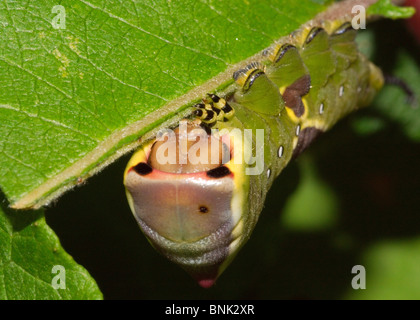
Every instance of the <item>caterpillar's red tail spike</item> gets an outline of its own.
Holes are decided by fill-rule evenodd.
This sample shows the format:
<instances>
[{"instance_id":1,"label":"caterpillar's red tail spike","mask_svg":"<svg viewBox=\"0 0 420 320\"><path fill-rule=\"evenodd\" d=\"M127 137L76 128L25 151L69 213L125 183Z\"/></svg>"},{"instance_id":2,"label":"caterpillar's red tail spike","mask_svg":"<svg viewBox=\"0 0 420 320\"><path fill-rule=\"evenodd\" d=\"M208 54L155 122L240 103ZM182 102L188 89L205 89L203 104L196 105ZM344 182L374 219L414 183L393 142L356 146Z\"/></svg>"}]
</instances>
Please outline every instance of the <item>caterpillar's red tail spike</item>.
<instances>
[{"instance_id":1,"label":"caterpillar's red tail spike","mask_svg":"<svg viewBox=\"0 0 420 320\"><path fill-rule=\"evenodd\" d=\"M203 280L199 280L198 283L201 287L205 288L209 288L213 286L215 282L215 279L201 279Z\"/></svg>"}]
</instances>

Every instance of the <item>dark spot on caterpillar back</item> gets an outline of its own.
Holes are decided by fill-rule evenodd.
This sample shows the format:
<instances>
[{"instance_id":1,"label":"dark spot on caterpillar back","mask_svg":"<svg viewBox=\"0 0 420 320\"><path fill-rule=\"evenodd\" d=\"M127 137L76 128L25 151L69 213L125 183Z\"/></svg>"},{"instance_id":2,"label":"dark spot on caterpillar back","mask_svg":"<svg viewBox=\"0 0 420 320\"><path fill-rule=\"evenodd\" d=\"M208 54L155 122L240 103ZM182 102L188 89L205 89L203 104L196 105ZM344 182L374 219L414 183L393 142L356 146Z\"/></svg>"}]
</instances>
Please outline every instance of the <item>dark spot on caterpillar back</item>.
<instances>
[{"instance_id":1,"label":"dark spot on caterpillar back","mask_svg":"<svg viewBox=\"0 0 420 320\"><path fill-rule=\"evenodd\" d=\"M302 101L302 97L308 93L310 89L310 84L311 80L309 75L304 75L293 83L293 84L286 88L285 92L283 94L283 98L287 107L291 108L294 112L297 117L301 117L304 113L305 109Z\"/></svg>"},{"instance_id":2,"label":"dark spot on caterpillar back","mask_svg":"<svg viewBox=\"0 0 420 320\"><path fill-rule=\"evenodd\" d=\"M296 158L298 156L313 142L323 131L313 127L307 127L300 132L297 145L293 152L292 158Z\"/></svg>"}]
</instances>

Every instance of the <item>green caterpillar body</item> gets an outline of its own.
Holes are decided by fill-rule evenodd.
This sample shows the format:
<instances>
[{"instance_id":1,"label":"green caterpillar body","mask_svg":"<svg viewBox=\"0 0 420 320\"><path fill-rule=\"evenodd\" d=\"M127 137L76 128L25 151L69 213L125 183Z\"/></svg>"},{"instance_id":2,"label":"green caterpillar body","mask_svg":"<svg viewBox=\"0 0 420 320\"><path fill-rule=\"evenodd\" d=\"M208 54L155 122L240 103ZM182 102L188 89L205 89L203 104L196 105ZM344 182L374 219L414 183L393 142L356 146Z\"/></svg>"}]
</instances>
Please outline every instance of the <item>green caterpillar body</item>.
<instances>
[{"instance_id":1,"label":"green caterpillar body","mask_svg":"<svg viewBox=\"0 0 420 320\"><path fill-rule=\"evenodd\" d=\"M265 196L275 179L292 159L301 153L313 140L317 135L328 130L340 119L352 111L369 104L383 84L382 72L358 52L355 40L356 32L349 23L345 23L329 35L325 30L317 27L304 30L293 38L294 43L281 45L271 58L273 62L267 65L265 73L253 80L251 75L244 81L253 82L252 87L246 91L242 85L228 101L235 111L235 118L230 122L217 124L218 128L233 126L242 130L265 128L264 143L264 171L259 175L245 175L250 181L243 184L250 185L249 196L250 212L248 233L252 230L265 201ZM239 76L249 75L249 71L243 70ZM285 101L288 94L293 96Z\"/></svg>"},{"instance_id":2,"label":"green caterpillar body","mask_svg":"<svg viewBox=\"0 0 420 320\"><path fill-rule=\"evenodd\" d=\"M292 34L287 42L278 44L265 52L266 61L253 63L233 75L237 88L230 94L209 95L201 104L194 106L193 118L198 118L201 126L207 127L208 137L216 136L230 149L230 156L227 162L220 162L214 167L167 172L164 166L155 165L155 141L151 141L140 148L128 164L124 177L129 203L140 226L152 244L167 257L180 265L193 275L203 287L211 286L241 247L249 238L262 210L266 195L274 180L292 159L299 155L319 134L328 130L341 118L360 107L368 105L383 84L383 74L358 51L355 41L356 31L346 21L335 21L316 26L306 27ZM247 129L253 131L251 136L243 135ZM263 135L258 136L258 130L263 130Z\"/></svg>"}]
</instances>

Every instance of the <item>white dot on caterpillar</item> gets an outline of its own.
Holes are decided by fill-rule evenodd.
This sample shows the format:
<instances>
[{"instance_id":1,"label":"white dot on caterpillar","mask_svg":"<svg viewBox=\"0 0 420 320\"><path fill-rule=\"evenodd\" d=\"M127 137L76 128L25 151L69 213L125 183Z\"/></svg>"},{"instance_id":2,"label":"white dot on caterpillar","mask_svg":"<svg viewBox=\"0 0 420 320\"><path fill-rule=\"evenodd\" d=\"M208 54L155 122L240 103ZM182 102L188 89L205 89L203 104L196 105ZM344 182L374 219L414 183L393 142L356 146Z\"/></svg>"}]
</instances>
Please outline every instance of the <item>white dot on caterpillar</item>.
<instances>
[{"instance_id":1,"label":"white dot on caterpillar","mask_svg":"<svg viewBox=\"0 0 420 320\"><path fill-rule=\"evenodd\" d=\"M323 114L324 112L324 105L325 104L321 103L319 109L319 114Z\"/></svg>"},{"instance_id":2,"label":"white dot on caterpillar","mask_svg":"<svg viewBox=\"0 0 420 320\"><path fill-rule=\"evenodd\" d=\"M339 96L342 97L344 93L344 86L340 86L339 91Z\"/></svg>"},{"instance_id":3,"label":"white dot on caterpillar","mask_svg":"<svg viewBox=\"0 0 420 320\"><path fill-rule=\"evenodd\" d=\"M269 168L267 171L267 178L270 178L271 174L271 170Z\"/></svg>"},{"instance_id":4,"label":"white dot on caterpillar","mask_svg":"<svg viewBox=\"0 0 420 320\"><path fill-rule=\"evenodd\" d=\"M296 135L297 137L300 133L301 126L299 124L296 128L296 133L295 131Z\"/></svg>"},{"instance_id":5,"label":"white dot on caterpillar","mask_svg":"<svg viewBox=\"0 0 420 320\"><path fill-rule=\"evenodd\" d=\"M283 146L280 146L278 150L278 156L280 159L283 155L283 153L284 149Z\"/></svg>"},{"instance_id":6,"label":"white dot on caterpillar","mask_svg":"<svg viewBox=\"0 0 420 320\"><path fill-rule=\"evenodd\" d=\"M357 89L357 92L360 93L362 89L361 89L360 85Z\"/></svg>"}]
</instances>

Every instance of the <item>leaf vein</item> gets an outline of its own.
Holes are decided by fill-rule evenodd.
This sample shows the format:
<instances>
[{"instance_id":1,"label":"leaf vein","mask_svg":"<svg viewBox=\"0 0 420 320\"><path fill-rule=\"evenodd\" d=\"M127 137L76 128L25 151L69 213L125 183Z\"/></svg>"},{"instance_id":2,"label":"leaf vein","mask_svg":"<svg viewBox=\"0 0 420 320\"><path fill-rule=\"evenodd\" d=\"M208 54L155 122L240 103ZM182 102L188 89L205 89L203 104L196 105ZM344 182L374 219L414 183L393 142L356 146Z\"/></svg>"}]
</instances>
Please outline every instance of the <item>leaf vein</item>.
<instances>
[{"instance_id":1,"label":"leaf vein","mask_svg":"<svg viewBox=\"0 0 420 320\"><path fill-rule=\"evenodd\" d=\"M116 19L125 24L131 27L162 41L166 43L174 46L178 46L186 49L198 54L205 55L213 59L221 61L227 65L229 64L221 58L217 56L212 55L187 46L176 43L157 35L150 32L142 28L131 23L123 18L116 15L87 1L83 0L79 0L79 1L93 9L98 10L106 14L110 17L114 19Z\"/></svg>"},{"instance_id":2,"label":"leaf vein","mask_svg":"<svg viewBox=\"0 0 420 320\"><path fill-rule=\"evenodd\" d=\"M64 128L88 138L88 139L97 143L100 141L95 139L94 139L90 136L76 129L59 122L55 120L50 119L34 114L30 113L26 111L15 108L9 105L6 105L0 104L0 109L5 109L15 111L15 112L23 114L29 117L39 119L55 126Z\"/></svg>"}]
</instances>

